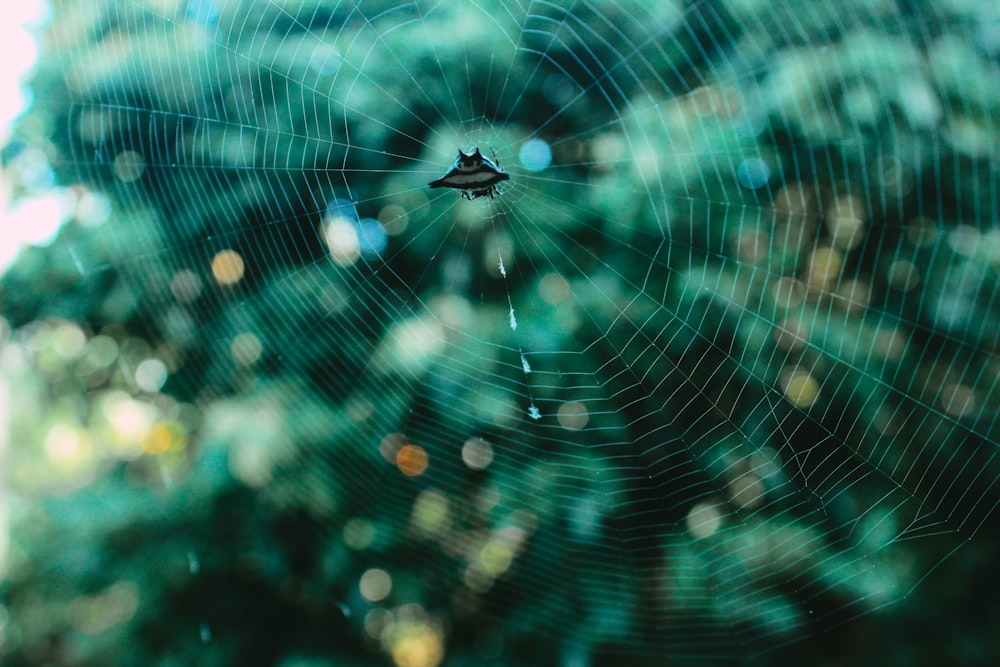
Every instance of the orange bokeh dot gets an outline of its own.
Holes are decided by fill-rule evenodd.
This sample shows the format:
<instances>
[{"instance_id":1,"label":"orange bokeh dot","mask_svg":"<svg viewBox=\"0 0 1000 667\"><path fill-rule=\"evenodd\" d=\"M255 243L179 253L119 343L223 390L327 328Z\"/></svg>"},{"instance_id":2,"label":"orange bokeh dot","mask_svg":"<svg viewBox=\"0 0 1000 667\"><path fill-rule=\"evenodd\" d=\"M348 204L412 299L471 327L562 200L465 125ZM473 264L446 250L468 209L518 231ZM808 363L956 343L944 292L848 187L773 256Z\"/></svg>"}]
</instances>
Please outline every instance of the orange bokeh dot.
<instances>
[{"instance_id":1,"label":"orange bokeh dot","mask_svg":"<svg viewBox=\"0 0 1000 667\"><path fill-rule=\"evenodd\" d=\"M422 447L412 444L408 444L400 448L396 456L396 465L401 472L407 476L413 477L421 475L426 469L428 465L428 456L426 452Z\"/></svg>"}]
</instances>

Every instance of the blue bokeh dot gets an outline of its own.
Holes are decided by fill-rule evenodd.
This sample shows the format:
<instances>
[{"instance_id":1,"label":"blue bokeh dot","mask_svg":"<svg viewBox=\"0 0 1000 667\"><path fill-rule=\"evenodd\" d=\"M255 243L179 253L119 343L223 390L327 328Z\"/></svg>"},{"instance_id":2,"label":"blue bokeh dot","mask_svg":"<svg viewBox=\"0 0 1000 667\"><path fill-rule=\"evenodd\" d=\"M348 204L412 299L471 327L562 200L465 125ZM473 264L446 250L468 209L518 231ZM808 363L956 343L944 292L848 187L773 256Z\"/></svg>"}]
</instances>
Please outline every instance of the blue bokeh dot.
<instances>
[{"instance_id":1,"label":"blue bokeh dot","mask_svg":"<svg viewBox=\"0 0 1000 667\"><path fill-rule=\"evenodd\" d=\"M540 139L531 139L523 144L519 153L519 158L522 165L525 169L535 172L543 170L551 164L552 156L552 152L548 143Z\"/></svg>"},{"instance_id":2,"label":"blue bokeh dot","mask_svg":"<svg viewBox=\"0 0 1000 667\"><path fill-rule=\"evenodd\" d=\"M360 249L362 256L367 257L377 256L383 252L387 244L387 236L384 229L377 219L369 218L363 218L355 223L355 227Z\"/></svg>"},{"instance_id":3,"label":"blue bokeh dot","mask_svg":"<svg viewBox=\"0 0 1000 667\"><path fill-rule=\"evenodd\" d=\"M737 169L737 177L740 184L747 188L754 189L760 188L768 182L770 175L770 170L766 163L760 158L745 158L739 165Z\"/></svg>"}]
</instances>

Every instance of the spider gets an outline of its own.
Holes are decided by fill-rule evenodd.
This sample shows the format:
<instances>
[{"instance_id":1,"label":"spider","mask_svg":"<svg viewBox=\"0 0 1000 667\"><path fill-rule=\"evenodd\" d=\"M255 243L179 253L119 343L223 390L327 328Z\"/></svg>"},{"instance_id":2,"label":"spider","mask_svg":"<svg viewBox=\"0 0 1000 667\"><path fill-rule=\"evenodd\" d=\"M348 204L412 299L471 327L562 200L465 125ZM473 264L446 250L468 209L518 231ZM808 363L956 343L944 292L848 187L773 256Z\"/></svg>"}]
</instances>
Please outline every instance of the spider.
<instances>
[{"instance_id":1,"label":"spider","mask_svg":"<svg viewBox=\"0 0 1000 667\"><path fill-rule=\"evenodd\" d=\"M499 167L499 162L495 153L491 150L493 157L492 161L483 156L477 146L473 153L465 153L460 148L458 157L453 165L444 176L428 184L430 188L447 187L461 190L463 199L471 200L483 196L493 197L499 193L497 184L504 180L509 180L510 176Z\"/></svg>"}]
</instances>

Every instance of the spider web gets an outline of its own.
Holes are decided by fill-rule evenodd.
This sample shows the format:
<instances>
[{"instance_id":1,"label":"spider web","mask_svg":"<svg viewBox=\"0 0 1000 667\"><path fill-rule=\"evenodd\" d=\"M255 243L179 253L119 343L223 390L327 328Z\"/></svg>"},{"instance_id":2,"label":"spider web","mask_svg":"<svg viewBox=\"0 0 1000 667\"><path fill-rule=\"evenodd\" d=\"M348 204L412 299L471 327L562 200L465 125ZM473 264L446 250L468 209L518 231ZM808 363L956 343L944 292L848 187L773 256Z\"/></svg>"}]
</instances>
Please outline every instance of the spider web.
<instances>
[{"instance_id":1,"label":"spider web","mask_svg":"<svg viewBox=\"0 0 1000 667\"><path fill-rule=\"evenodd\" d=\"M61 53L70 96L60 172L108 194L116 212L101 226L111 259L73 255L87 278L120 272L150 315L133 324L183 353L162 388L204 411L198 447L226 449L234 474L280 507L296 507L351 563L328 592L362 635L395 651L385 629L413 611L450 614L502 637L556 637L568 665L605 651L672 656L758 654L899 603L960 544L995 526L1000 237L996 222L996 19L961 3L873 3L411 2L201 2L84 5L93 20ZM462 200L456 191L427 189L463 151L479 148L511 175L495 199ZM234 404L252 416L243 424L226 417Z\"/></svg>"}]
</instances>

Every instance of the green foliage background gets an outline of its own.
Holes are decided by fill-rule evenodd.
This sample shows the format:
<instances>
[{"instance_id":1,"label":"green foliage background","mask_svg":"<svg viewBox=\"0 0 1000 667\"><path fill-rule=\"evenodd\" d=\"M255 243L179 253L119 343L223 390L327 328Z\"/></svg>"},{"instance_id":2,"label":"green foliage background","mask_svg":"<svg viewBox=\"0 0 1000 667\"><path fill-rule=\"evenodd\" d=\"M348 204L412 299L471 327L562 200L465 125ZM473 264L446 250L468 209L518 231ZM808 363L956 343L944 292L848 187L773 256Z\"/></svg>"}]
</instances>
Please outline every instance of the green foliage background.
<instances>
[{"instance_id":1,"label":"green foliage background","mask_svg":"<svg viewBox=\"0 0 1000 667\"><path fill-rule=\"evenodd\" d=\"M0 282L0 305L8 326L2 360L10 424L4 471L11 540L1 588L4 665L333 665L392 664L394 646L445 646L445 665L700 664L712 658L754 664L988 664L1000 654L996 522L998 365L997 139L1000 98L997 53L970 39L999 20L987 3L709 3L686 15L694 27L649 45L650 22L676 20L677 10L651 3L600 1L573 9L537 6L528 20L453 3L427 15L417 6L362 2L365 15L421 19L374 42L366 22L349 5L315 2L219 2L209 31L180 3L58 2L33 84L37 101L4 154L5 167L27 197L33 168L50 163L58 185L75 187L76 212L51 246L25 249ZM500 231L423 194L424 166L398 157L453 152L451 139L427 126L453 103L439 63L504 74L520 102L481 113L508 120L494 131L497 148L515 146L557 109L516 53L469 47L504 28L547 57L545 65L577 76L650 47L605 90L607 105L570 105L546 131L581 140L556 146L556 161L568 163L606 122L620 128L622 167L549 180L525 178L506 197L509 227ZM836 243L830 228L799 231L792 207L717 176L751 147L774 165L778 179L859 201L869 221L863 246L845 259L847 274L871 277L869 307L853 307L849 290L803 305L806 346L798 363L826 369L822 412L769 401L788 358L772 331L783 308L774 289L778 277L807 275L812 237ZM546 350L585 350L563 366L566 384L538 386L534 401L552 407L580 373L603 369L607 393L579 447L528 425L517 438L488 427L507 458L482 474L434 465L421 480L404 480L379 454L380 438L394 429L427 446L432 462L455 455L445 447L485 430L492 405L509 401L520 372L513 333L503 325L514 307L525 339ZM757 561L694 542L680 528L694 501L718 492L737 458L787 438L793 454L833 435L807 493L837 502L759 513L726 534L741 544L787 543L785 559L763 550ZM409 235L393 247L391 273L342 268L324 259L318 215L341 189L346 173L361 212L375 217L387 202L409 211ZM532 532L494 587L478 595L460 544L449 549L447 536L516 534ZM470 257L472 276L489 276L497 257L467 248L517 246L520 269L507 280L474 278L472 313L448 297L448 276L425 271L429 258ZM487 346L455 345L446 364L397 351L422 306ZM628 569L661 549L708 593L663 608ZM726 81L736 81L773 129L764 142L736 131L741 116L689 112L726 94ZM552 315L533 297L543 273L538 266L569 275L577 306ZM623 444L652 477L692 479L677 493L634 485L611 452ZM214 284L210 264L221 247L238 249L246 264L245 279L226 289ZM976 412L963 421L949 415L938 392L959 379L975 393ZM358 579L374 565L392 574L393 596L380 606L360 597ZM343 63L365 63L364 76L343 76L316 64L317 45L328 42ZM748 256L734 240L799 235L810 242ZM923 280L905 292L881 277L901 257L921 268ZM607 530L583 536L572 527L581 502L594 502ZM684 442L691 459L642 459L660 439ZM135 375L152 358L168 372L165 386L149 392ZM877 532L882 522L913 525L921 540L895 542ZM870 513L858 532L843 535L811 520L820 513L837 527ZM406 91L421 86L412 105L386 105L384 91ZM259 340L261 357L233 348L247 330ZM955 247L959 227L983 241L973 252ZM925 582L899 602L880 596L886 587L905 592L928 572ZM607 506L656 507L654 516L607 512ZM546 19L565 20L563 40L550 43ZM122 152L132 150L145 168L133 179ZM586 26L611 26L603 38L581 43ZM107 201L111 217L94 226L90 209ZM732 635L712 639L712 620L734 625ZM792 472L781 472L776 490L802 485ZM622 380L626 369L673 385ZM938 99L938 114L915 101L924 90ZM807 606L822 615L823 631L801 614ZM374 48L406 58L364 59ZM954 317L933 315L947 295ZM872 428L890 411L896 430ZM369 609L392 609L393 627ZM844 468L861 459L878 474Z\"/></svg>"}]
</instances>

